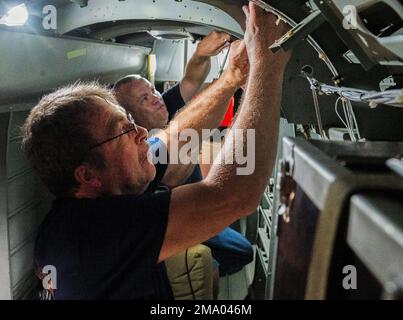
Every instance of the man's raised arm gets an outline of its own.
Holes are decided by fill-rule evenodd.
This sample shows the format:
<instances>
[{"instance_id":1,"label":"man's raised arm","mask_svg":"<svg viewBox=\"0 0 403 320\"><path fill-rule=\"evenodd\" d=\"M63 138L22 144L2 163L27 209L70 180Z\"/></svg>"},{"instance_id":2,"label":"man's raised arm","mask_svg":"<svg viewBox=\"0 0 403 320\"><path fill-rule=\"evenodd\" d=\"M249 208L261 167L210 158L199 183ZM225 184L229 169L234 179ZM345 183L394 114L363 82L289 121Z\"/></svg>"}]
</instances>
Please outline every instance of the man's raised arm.
<instances>
[{"instance_id":1,"label":"man's raised arm","mask_svg":"<svg viewBox=\"0 0 403 320\"><path fill-rule=\"evenodd\" d=\"M214 129L219 126L224 116L230 101L235 92L245 83L249 65L244 43L240 41L235 41L231 46L230 59L228 68L224 71L220 78L213 83L207 88L195 96L175 117L164 130L149 133L163 141L169 151L170 165L169 165L162 182L170 186L175 185L179 181L185 180L191 171L188 164L183 163L183 155L179 153L183 146L189 142L185 138L180 138L179 133L186 133L186 129L192 129L197 136L192 142L198 143L190 146L191 152L196 156L192 159L196 161L201 144L202 132L203 129Z\"/></svg>"},{"instance_id":2,"label":"man's raised arm","mask_svg":"<svg viewBox=\"0 0 403 320\"><path fill-rule=\"evenodd\" d=\"M244 9L246 16L246 26L245 41L250 63L250 71L245 98L240 112L227 137L224 145L221 150L219 163L213 165L206 179L199 183L173 188L171 199L168 226L159 258L162 260L188 247L206 240L239 218L253 212L259 202L272 170L275 161L283 78L284 70L289 59L289 54L281 53L273 55L268 48L273 42L287 31L285 25L275 26L276 17L263 11L252 3ZM238 175L239 166L235 163L226 163L224 159L236 159L236 153L247 150L247 143L255 143L256 151L254 155L255 169L250 175ZM250 141L246 139L248 129L255 130L255 141ZM242 139L233 140L236 130L241 133Z\"/></svg>"},{"instance_id":3,"label":"man's raised arm","mask_svg":"<svg viewBox=\"0 0 403 320\"><path fill-rule=\"evenodd\" d=\"M231 36L223 32L214 31L209 34L199 43L195 52L187 64L184 76L180 83L180 89L181 95L185 103L191 100L200 89L211 69L211 56L215 56L225 48L229 46L230 37Z\"/></svg>"}]
</instances>

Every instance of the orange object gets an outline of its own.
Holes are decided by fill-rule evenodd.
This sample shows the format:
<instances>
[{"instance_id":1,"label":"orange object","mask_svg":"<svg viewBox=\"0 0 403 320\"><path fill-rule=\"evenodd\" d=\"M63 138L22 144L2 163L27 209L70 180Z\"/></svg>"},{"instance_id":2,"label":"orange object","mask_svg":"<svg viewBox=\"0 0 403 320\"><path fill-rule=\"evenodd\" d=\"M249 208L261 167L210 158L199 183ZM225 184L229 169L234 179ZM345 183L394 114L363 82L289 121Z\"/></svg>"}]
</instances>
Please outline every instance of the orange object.
<instances>
[{"instance_id":1,"label":"orange object","mask_svg":"<svg viewBox=\"0 0 403 320\"><path fill-rule=\"evenodd\" d=\"M227 111L221 124L220 127L229 127L232 123L234 116L234 97L232 97L230 101L229 105L227 109Z\"/></svg>"}]
</instances>

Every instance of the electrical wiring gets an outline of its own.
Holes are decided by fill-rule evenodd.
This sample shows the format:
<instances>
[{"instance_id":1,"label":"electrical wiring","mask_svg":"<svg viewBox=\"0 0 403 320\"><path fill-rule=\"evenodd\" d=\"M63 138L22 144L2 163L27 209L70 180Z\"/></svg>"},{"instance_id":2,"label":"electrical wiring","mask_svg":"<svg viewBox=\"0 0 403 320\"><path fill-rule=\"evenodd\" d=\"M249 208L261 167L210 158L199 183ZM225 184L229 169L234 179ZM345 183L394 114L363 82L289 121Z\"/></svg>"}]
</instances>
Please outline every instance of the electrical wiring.
<instances>
[{"instance_id":1,"label":"electrical wiring","mask_svg":"<svg viewBox=\"0 0 403 320\"><path fill-rule=\"evenodd\" d=\"M311 35L308 35L306 40L318 54L319 58L325 63L334 77L338 77L339 74L335 67L329 58L319 44L315 41ZM284 21L292 27L297 27L297 22L274 7L261 0L248 0L254 3L263 9L274 14L278 16L278 18ZM327 138L326 134L323 128L322 123L320 111L318 98L316 92L317 91L312 90L313 97L315 106L315 110L318 123L319 132L322 138L326 140Z\"/></svg>"},{"instance_id":2,"label":"electrical wiring","mask_svg":"<svg viewBox=\"0 0 403 320\"><path fill-rule=\"evenodd\" d=\"M308 35L306 40L318 54L319 58L325 63L334 77L337 77L339 74L335 67L329 58L324 51L311 35ZM249 0L257 5L261 8L278 16L282 20L289 24L292 28L293 27L297 26L297 22L274 7L261 0Z\"/></svg>"},{"instance_id":3,"label":"electrical wiring","mask_svg":"<svg viewBox=\"0 0 403 320\"><path fill-rule=\"evenodd\" d=\"M230 51L230 49L228 48L224 58L224 60L222 64L218 73L218 77L220 77L223 72L224 68L228 58ZM217 58L218 60L218 55Z\"/></svg>"},{"instance_id":4,"label":"electrical wiring","mask_svg":"<svg viewBox=\"0 0 403 320\"><path fill-rule=\"evenodd\" d=\"M351 114L349 108L345 99L342 99L343 109L346 121L347 121L349 133L351 141L355 142L356 140L352 124L352 119Z\"/></svg>"},{"instance_id":5,"label":"electrical wiring","mask_svg":"<svg viewBox=\"0 0 403 320\"><path fill-rule=\"evenodd\" d=\"M346 128L348 128L348 124L345 121L343 117L339 114L338 110L339 100L340 102L342 98L340 97L336 100L335 107L335 112L338 117L342 123Z\"/></svg>"},{"instance_id":6,"label":"electrical wiring","mask_svg":"<svg viewBox=\"0 0 403 320\"><path fill-rule=\"evenodd\" d=\"M319 103L317 95L321 93L327 95L336 94L340 97L344 98L343 103L343 107L346 111L346 119L349 125L348 128L352 128L350 134L351 138L356 139L355 133L357 136L360 141L361 138L356 118L352 106L351 101L362 102L368 103L371 108L376 108L379 104L383 104L398 107L403 107L403 89L391 90L381 92L361 90L359 89L333 86L320 83L317 80L305 75L310 83L312 90L319 130L320 135L324 138L326 137L322 124L320 113ZM339 78L339 74L335 67L323 50L313 38L310 34L306 39L309 44L316 50L321 60L323 60L335 78ZM295 21L280 11L261 0L249 0L265 10L273 13L294 28L297 24Z\"/></svg>"},{"instance_id":7,"label":"electrical wiring","mask_svg":"<svg viewBox=\"0 0 403 320\"><path fill-rule=\"evenodd\" d=\"M389 90L381 92L373 91L369 91L358 89L345 87L341 87L333 86L321 83L315 79L310 77L305 74L305 76L311 85L311 89L324 94L328 95L332 94L336 94L343 98L347 99L349 101L362 102L367 103L373 108L380 104L388 105L398 107L403 107L403 89L399 89Z\"/></svg>"},{"instance_id":8,"label":"electrical wiring","mask_svg":"<svg viewBox=\"0 0 403 320\"><path fill-rule=\"evenodd\" d=\"M351 116L352 122L353 134L354 138L356 133L359 140L361 140L362 139L360 134L360 130L359 130L356 117L352 106L351 101L347 100L346 102L348 107L349 112Z\"/></svg>"},{"instance_id":9,"label":"electrical wiring","mask_svg":"<svg viewBox=\"0 0 403 320\"><path fill-rule=\"evenodd\" d=\"M359 89L344 87L333 86L321 83L304 72L302 72L310 84L310 86L314 96L315 109L317 109L318 102L316 101L318 93L328 95L335 94L339 96L335 105L335 112L347 129L351 140L353 141L362 140L358 126L357 120L352 106L351 101L368 103L371 108L374 108L381 104L397 107L403 107L403 89L388 90L380 92L374 91L368 91ZM344 115L343 119L338 110L338 105L340 100L342 101ZM318 123L320 129L321 127L321 122L318 117Z\"/></svg>"},{"instance_id":10,"label":"electrical wiring","mask_svg":"<svg viewBox=\"0 0 403 320\"><path fill-rule=\"evenodd\" d=\"M349 115L345 102L340 96L336 101L335 106L335 112L344 126L346 127L348 133L351 140L352 141L356 141L354 126L353 124L352 126L352 119ZM342 101L342 105L344 114L344 119L343 117L338 111L339 101Z\"/></svg>"},{"instance_id":11,"label":"electrical wiring","mask_svg":"<svg viewBox=\"0 0 403 320\"><path fill-rule=\"evenodd\" d=\"M321 115L320 112L319 102L316 91L312 89L313 98L314 102L315 111L318 124L319 132L320 136L325 140L329 140L328 139L323 128Z\"/></svg>"}]
</instances>

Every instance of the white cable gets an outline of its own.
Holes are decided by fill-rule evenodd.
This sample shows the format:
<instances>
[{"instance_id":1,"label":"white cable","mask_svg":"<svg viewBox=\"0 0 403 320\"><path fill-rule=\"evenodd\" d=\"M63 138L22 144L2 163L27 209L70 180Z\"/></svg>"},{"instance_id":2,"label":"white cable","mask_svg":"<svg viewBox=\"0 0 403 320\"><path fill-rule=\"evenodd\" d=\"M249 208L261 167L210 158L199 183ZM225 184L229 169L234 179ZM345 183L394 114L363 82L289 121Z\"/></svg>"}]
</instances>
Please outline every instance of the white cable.
<instances>
[{"instance_id":1,"label":"white cable","mask_svg":"<svg viewBox=\"0 0 403 320\"><path fill-rule=\"evenodd\" d=\"M352 127L352 121L348 106L346 101L348 100L344 99L343 100L343 107L344 113L346 117L348 125L349 132L351 141L355 142L355 138L354 133Z\"/></svg>"},{"instance_id":2,"label":"white cable","mask_svg":"<svg viewBox=\"0 0 403 320\"><path fill-rule=\"evenodd\" d=\"M346 127L348 131L349 137L350 135L350 140L353 140L351 133L350 124L347 113L346 108L345 101L342 97L342 107L344 115L344 119L345 119L347 125Z\"/></svg>"},{"instance_id":3,"label":"white cable","mask_svg":"<svg viewBox=\"0 0 403 320\"><path fill-rule=\"evenodd\" d=\"M349 106L349 110L350 108L351 115L353 122L354 134L356 133L359 140L361 140L361 137L357 121L355 114L355 113L352 106L351 101L348 100L347 103Z\"/></svg>"},{"instance_id":4,"label":"white cable","mask_svg":"<svg viewBox=\"0 0 403 320\"><path fill-rule=\"evenodd\" d=\"M322 139L326 140L328 139L323 128L321 115L320 112L320 108L316 90L312 89L313 98L314 102L315 111L318 124L319 132L319 133L322 138Z\"/></svg>"},{"instance_id":5,"label":"white cable","mask_svg":"<svg viewBox=\"0 0 403 320\"><path fill-rule=\"evenodd\" d=\"M335 106L335 111L340 120L345 127L348 128L348 126L341 115L339 114L338 109L339 101L343 98L339 97L336 101Z\"/></svg>"},{"instance_id":6,"label":"white cable","mask_svg":"<svg viewBox=\"0 0 403 320\"><path fill-rule=\"evenodd\" d=\"M347 130L348 133L350 137L351 141L357 141L357 136L359 141L360 139L361 141L361 136L359 130L355 114L352 107L351 102L341 97L340 97L336 100L335 107L335 112L338 117ZM339 113L338 109L339 101L342 100L343 111L345 116L345 118L344 119L340 113Z\"/></svg>"},{"instance_id":7,"label":"white cable","mask_svg":"<svg viewBox=\"0 0 403 320\"><path fill-rule=\"evenodd\" d=\"M383 103L393 102L398 104L403 105L403 89L390 90L381 92L369 91L345 87L340 87L332 86L320 83L316 79L310 78L306 75L308 80L313 88L325 94L333 94L335 93L349 100L363 102L370 102L373 100L377 100Z\"/></svg>"},{"instance_id":8,"label":"white cable","mask_svg":"<svg viewBox=\"0 0 403 320\"><path fill-rule=\"evenodd\" d=\"M342 99L342 103L344 115L346 120L348 133L351 141L355 141L354 133L353 132L351 127L351 123L348 112L346 104L346 101L343 97Z\"/></svg>"},{"instance_id":9,"label":"white cable","mask_svg":"<svg viewBox=\"0 0 403 320\"><path fill-rule=\"evenodd\" d=\"M219 70L218 74L218 78L220 77L224 70L225 66L226 63L230 52L230 49L228 48L226 53L224 57L224 60ZM220 67L219 55L215 56L217 57L217 62Z\"/></svg>"},{"instance_id":10,"label":"white cable","mask_svg":"<svg viewBox=\"0 0 403 320\"><path fill-rule=\"evenodd\" d=\"M310 77L309 81L311 85L311 88L315 88L319 92L321 92L328 95L332 94L336 94L347 99L351 101L362 102L368 103L373 106L373 105L384 104L397 107L403 107L403 89L389 90L382 92L368 91L343 87L337 87L319 83L316 79L311 79Z\"/></svg>"},{"instance_id":11,"label":"white cable","mask_svg":"<svg viewBox=\"0 0 403 320\"><path fill-rule=\"evenodd\" d=\"M357 121L351 101L362 102L368 103L371 108L373 108L380 104L388 105L396 107L403 107L403 89L387 90L382 92L370 91L345 87L332 86L321 83L317 80L308 76L304 71L303 74L307 79L310 84L311 90L316 93L314 95L315 109L316 107L315 96L317 97L318 92L328 95L337 94L339 97L335 105L335 110L337 115L346 127L352 141L361 140L362 140ZM343 120L337 109L338 107L339 99L342 99L343 110L345 118Z\"/></svg>"}]
</instances>

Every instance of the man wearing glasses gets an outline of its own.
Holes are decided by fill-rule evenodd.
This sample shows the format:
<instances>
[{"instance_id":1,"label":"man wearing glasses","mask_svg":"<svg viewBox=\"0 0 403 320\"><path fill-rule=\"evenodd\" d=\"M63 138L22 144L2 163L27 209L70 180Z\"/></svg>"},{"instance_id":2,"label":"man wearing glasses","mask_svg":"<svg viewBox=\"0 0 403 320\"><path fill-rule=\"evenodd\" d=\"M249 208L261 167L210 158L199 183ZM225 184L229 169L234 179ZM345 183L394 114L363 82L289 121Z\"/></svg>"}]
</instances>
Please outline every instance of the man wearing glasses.
<instances>
[{"instance_id":1,"label":"man wearing glasses","mask_svg":"<svg viewBox=\"0 0 403 320\"><path fill-rule=\"evenodd\" d=\"M175 114L189 102L200 89L210 70L210 57L218 54L230 42L230 37L227 33L213 31L202 40L198 45L195 53L188 63L184 77L180 82L161 95L148 80L138 75L128 75L118 80L114 86L115 95L120 105L135 117L137 123L149 130L166 128L168 121L173 119ZM253 247L243 235L228 227L223 230L218 234L203 243L211 249L211 253L214 259L214 280L213 285L214 297L218 292L218 277L237 272L253 260ZM188 283L191 279L184 278L182 265L185 259L182 253L167 262L169 276L175 283L174 294L183 297L193 286ZM202 180L201 168L196 164L193 171L188 171L189 177L184 181L182 173L166 181L169 187L198 182ZM210 126L216 128L220 125L222 118L210 117ZM192 248L193 253L200 249L202 255L206 248L202 246ZM199 276L200 270L195 268L193 273ZM196 263L192 258L190 264ZM201 291L205 288L201 285ZM209 282L208 278L205 282Z\"/></svg>"},{"instance_id":2,"label":"man wearing glasses","mask_svg":"<svg viewBox=\"0 0 403 320\"><path fill-rule=\"evenodd\" d=\"M232 129L254 129L256 133L255 171L249 175L237 175L237 164L220 163L213 165L206 179L200 182L171 189L146 191L156 176L163 177L176 168L170 165L160 166L159 171L166 171L163 175L148 161L147 130L134 124L123 109L117 104L112 92L93 84L66 87L44 97L31 112L23 127L23 148L31 164L50 190L58 197L40 228L35 247L35 258L40 268L51 265L57 269L57 286L54 291L55 299L172 299L167 282L166 275L159 262L209 238L239 218L251 213L258 204L275 160L283 74L289 55L284 53L272 54L267 48L286 31L285 25L276 26L276 18L251 4L244 8L247 17L245 39L232 45L232 56L249 56L250 68L245 99ZM188 128L200 131L208 126L208 115L222 117L232 95L245 80L246 73L236 64L232 63L218 80L192 101L171 123L160 137L168 148L173 141L169 131L172 123L178 126L180 132ZM222 150L225 156L234 154L237 141L227 139Z\"/></svg>"}]
</instances>

